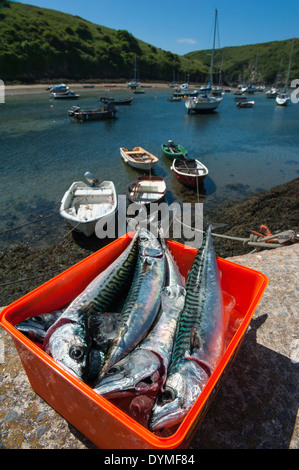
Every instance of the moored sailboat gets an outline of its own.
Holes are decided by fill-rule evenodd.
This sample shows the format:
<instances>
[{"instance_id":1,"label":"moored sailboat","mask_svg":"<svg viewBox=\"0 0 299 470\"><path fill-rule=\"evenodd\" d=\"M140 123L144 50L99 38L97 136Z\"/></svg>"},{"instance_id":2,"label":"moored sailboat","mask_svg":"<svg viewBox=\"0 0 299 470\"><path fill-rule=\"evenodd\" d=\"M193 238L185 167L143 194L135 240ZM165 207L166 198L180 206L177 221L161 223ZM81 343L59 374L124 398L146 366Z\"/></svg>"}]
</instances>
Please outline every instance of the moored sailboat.
<instances>
[{"instance_id":1,"label":"moored sailboat","mask_svg":"<svg viewBox=\"0 0 299 470\"><path fill-rule=\"evenodd\" d=\"M185 106L188 111L188 114L192 112L196 113L200 113L211 112L217 109L221 102L222 102L223 98L218 96L212 96L211 93L213 86L213 68L214 58L215 42L217 22L217 15L218 13L216 8L215 13L215 18L214 33L212 54L211 58L210 71L210 81L209 85L207 89L200 89L197 96L188 97L185 102Z\"/></svg>"},{"instance_id":2,"label":"moored sailboat","mask_svg":"<svg viewBox=\"0 0 299 470\"><path fill-rule=\"evenodd\" d=\"M286 80L285 87L284 91L278 94L276 98L276 101L277 105L281 106L285 106L289 103L290 99L290 97L287 92L288 85L290 74L291 67L292 61L292 57L294 44L294 40L293 38L292 44L289 62L288 71Z\"/></svg>"}]
</instances>

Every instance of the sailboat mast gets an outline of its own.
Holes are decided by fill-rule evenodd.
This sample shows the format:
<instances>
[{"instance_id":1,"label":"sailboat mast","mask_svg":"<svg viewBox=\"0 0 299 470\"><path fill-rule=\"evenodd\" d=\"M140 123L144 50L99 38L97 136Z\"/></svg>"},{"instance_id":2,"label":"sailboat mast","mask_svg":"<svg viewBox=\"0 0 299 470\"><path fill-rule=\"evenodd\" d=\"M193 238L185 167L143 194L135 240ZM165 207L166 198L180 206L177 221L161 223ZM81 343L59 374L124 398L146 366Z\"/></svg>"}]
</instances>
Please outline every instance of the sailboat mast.
<instances>
[{"instance_id":1,"label":"sailboat mast","mask_svg":"<svg viewBox=\"0 0 299 470\"><path fill-rule=\"evenodd\" d=\"M213 85L213 66L214 58L215 42L216 34L217 16L217 8L215 11L215 20L214 29L213 46L212 55L211 59L210 74L210 80L212 87Z\"/></svg>"},{"instance_id":2,"label":"sailboat mast","mask_svg":"<svg viewBox=\"0 0 299 470\"><path fill-rule=\"evenodd\" d=\"M134 69L134 77L137 82L137 63L136 54L135 54Z\"/></svg>"},{"instance_id":3,"label":"sailboat mast","mask_svg":"<svg viewBox=\"0 0 299 470\"><path fill-rule=\"evenodd\" d=\"M293 48L294 44L294 40L293 38L292 44L290 56L289 63L288 71L285 87L286 91L288 87L289 78L290 76L290 72L292 60Z\"/></svg>"}]
</instances>

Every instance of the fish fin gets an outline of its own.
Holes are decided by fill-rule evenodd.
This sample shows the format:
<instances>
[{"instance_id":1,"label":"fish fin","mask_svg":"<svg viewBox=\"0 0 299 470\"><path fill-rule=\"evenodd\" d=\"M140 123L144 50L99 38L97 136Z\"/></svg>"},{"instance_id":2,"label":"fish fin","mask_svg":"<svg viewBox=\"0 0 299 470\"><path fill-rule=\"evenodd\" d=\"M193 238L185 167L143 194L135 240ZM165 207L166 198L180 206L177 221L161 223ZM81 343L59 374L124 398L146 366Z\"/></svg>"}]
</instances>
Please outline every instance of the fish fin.
<instances>
[{"instance_id":1,"label":"fish fin","mask_svg":"<svg viewBox=\"0 0 299 470\"><path fill-rule=\"evenodd\" d=\"M191 355L193 351L195 349L200 349L201 345L201 341L197 331L195 327L193 326L192 328L190 340L190 351Z\"/></svg>"},{"instance_id":2,"label":"fish fin","mask_svg":"<svg viewBox=\"0 0 299 470\"><path fill-rule=\"evenodd\" d=\"M105 313L96 314L92 315L88 318L88 328L93 340L98 347L103 346L114 339L118 334L120 329L123 325L123 318L121 313L114 312L116 313L105 312Z\"/></svg>"}]
</instances>

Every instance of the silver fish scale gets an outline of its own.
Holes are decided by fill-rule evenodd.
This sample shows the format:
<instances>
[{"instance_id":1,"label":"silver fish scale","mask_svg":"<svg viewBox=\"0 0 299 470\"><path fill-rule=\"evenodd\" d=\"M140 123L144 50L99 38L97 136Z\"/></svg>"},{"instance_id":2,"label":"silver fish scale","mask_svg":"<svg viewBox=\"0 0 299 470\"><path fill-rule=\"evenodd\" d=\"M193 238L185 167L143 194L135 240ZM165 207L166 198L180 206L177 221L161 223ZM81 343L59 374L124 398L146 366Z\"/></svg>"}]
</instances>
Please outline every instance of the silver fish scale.
<instances>
[{"instance_id":1,"label":"silver fish scale","mask_svg":"<svg viewBox=\"0 0 299 470\"><path fill-rule=\"evenodd\" d=\"M132 350L145 336L155 320L160 304L160 294L163 287L165 272L165 256L159 242L146 230L148 239L143 240L144 233L141 229L139 236L139 255L132 285L123 308L122 313L124 321L124 325L121 329L118 336L113 343L108 353L106 361L100 374L100 379L107 372L109 368Z\"/></svg>"},{"instance_id":2,"label":"silver fish scale","mask_svg":"<svg viewBox=\"0 0 299 470\"><path fill-rule=\"evenodd\" d=\"M200 283L202 275L204 262L204 256L205 252L204 249L207 235L205 234L203 239L202 246L199 248L192 266L188 274L186 285L186 293L185 304L179 320L170 369L171 372L175 372L178 367L179 369L179 362L186 350L190 348L190 340L192 329L196 328L198 331L202 315L199 309L200 298L199 293Z\"/></svg>"},{"instance_id":3,"label":"silver fish scale","mask_svg":"<svg viewBox=\"0 0 299 470\"><path fill-rule=\"evenodd\" d=\"M163 237L160 240L165 256L166 278L165 282L166 286L161 290L161 306L154 325L145 338L139 343L137 347L121 360L113 365L112 369L95 388L96 392L105 396L115 398L127 393L133 393L137 396L141 394L145 394L150 391L153 392L162 387L166 379L167 369L170 362L172 349L178 318L184 304L185 295L184 282L178 269L177 265L170 252Z\"/></svg>"},{"instance_id":4,"label":"silver fish scale","mask_svg":"<svg viewBox=\"0 0 299 470\"><path fill-rule=\"evenodd\" d=\"M107 311L108 306L112 304L115 298L115 292L120 292L127 283L128 277L132 275L134 271L135 267L135 260L137 253L137 238L131 242L133 244L129 253L123 264L117 267L117 269L111 273L106 281L104 286L94 298L86 305L82 307L82 312L91 315L95 313L103 312Z\"/></svg>"}]
</instances>

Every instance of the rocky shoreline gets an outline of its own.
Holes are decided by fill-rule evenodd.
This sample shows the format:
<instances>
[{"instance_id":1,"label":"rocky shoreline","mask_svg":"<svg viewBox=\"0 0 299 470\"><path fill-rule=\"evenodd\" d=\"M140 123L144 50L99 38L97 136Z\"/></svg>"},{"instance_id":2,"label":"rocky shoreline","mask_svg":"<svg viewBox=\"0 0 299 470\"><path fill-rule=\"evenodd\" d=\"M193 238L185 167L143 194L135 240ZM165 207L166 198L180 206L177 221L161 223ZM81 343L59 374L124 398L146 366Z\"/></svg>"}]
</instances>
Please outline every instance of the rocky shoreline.
<instances>
[{"instance_id":1,"label":"rocky shoreline","mask_svg":"<svg viewBox=\"0 0 299 470\"><path fill-rule=\"evenodd\" d=\"M111 241L111 239L101 240L95 237L88 240L73 232L68 234L62 240L49 246L41 248L34 248L20 244L0 249L0 280L1 292L0 305L4 306L11 303L94 252ZM253 195L238 203L230 202L225 203L215 209L204 214L215 227L213 232L234 237L249 238L252 230L259 232L261 224L267 225L271 233L291 229L299 231L299 205L298 201L299 185L299 177L290 182L273 188L268 191ZM214 237L214 244L217 255L223 258L248 254L252 251L252 247L237 241Z\"/></svg>"}]
</instances>

